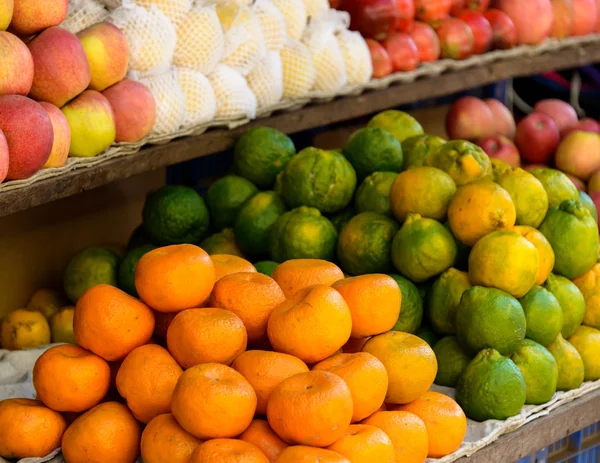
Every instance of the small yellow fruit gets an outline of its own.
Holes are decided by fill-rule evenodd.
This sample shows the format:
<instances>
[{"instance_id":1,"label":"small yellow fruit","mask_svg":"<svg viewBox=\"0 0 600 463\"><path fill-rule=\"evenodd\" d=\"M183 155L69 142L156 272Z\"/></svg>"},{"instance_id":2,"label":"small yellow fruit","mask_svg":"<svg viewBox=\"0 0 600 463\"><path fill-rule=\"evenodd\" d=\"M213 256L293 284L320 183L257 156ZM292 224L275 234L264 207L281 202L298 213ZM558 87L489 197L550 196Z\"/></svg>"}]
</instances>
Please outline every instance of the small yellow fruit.
<instances>
[{"instance_id":1,"label":"small yellow fruit","mask_svg":"<svg viewBox=\"0 0 600 463\"><path fill-rule=\"evenodd\" d=\"M50 343L50 327L44 315L40 312L23 309L17 309L9 314L2 322L1 331L2 347L9 350L16 350L36 347Z\"/></svg>"},{"instance_id":2,"label":"small yellow fruit","mask_svg":"<svg viewBox=\"0 0 600 463\"><path fill-rule=\"evenodd\" d=\"M26 308L31 311L36 311L40 312L48 319L49 319L69 302L61 295L61 292L49 289L38 289L31 297Z\"/></svg>"},{"instance_id":3,"label":"small yellow fruit","mask_svg":"<svg viewBox=\"0 0 600 463\"><path fill-rule=\"evenodd\" d=\"M58 342L76 344L73 327L73 322L75 307L71 306L67 306L52 316L50 322L52 342L56 343Z\"/></svg>"}]
</instances>

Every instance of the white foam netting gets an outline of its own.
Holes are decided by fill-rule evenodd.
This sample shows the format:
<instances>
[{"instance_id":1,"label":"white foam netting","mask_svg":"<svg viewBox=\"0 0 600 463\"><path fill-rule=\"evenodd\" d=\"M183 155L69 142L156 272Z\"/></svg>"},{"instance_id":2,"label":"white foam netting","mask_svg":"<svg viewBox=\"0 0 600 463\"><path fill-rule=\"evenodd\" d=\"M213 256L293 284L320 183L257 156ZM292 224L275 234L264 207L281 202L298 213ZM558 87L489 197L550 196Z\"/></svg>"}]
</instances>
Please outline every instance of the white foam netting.
<instances>
[{"instance_id":1,"label":"white foam netting","mask_svg":"<svg viewBox=\"0 0 600 463\"><path fill-rule=\"evenodd\" d=\"M249 87L256 97L258 109L263 109L277 103L282 99L283 93L283 85L282 62L279 52L275 51L269 51L263 60L261 60L257 66L246 78Z\"/></svg>"},{"instance_id":2,"label":"white foam netting","mask_svg":"<svg viewBox=\"0 0 600 463\"><path fill-rule=\"evenodd\" d=\"M123 0L98 0L99 2L100 3L107 7L109 10L113 10L121 6L122 6Z\"/></svg>"},{"instance_id":3,"label":"white foam netting","mask_svg":"<svg viewBox=\"0 0 600 463\"><path fill-rule=\"evenodd\" d=\"M283 46L287 33L285 20L282 13L274 4L271 0L256 0L251 8L257 17L259 21L267 50L275 51L279 51Z\"/></svg>"},{"instance_id":4,"label":"white foam netting","mask_svg":"<svg viewBox=\"0 0 600 463\"><path fill-rule=\"evenodd\" d=\"M372 63L369 49L365 40L359 32L343 29L336 34L339 47L346 66L347 83L351 85L358 85L368 83L372 76Z\"/></svg>"},{"instance_id":5,"label":"white foam netting","mask_svg":"<svg viewBox=\"0 0 600 463\"><path fill-rule=\"evenodd\" d=\"M247 75L266 54L266 46L259 19L249 7L239 5L233 0L217 2L216 11L224 31L225 35L225 43L223 55L221 62L231 67L243 75Z\"/></svg>"},{"instance_id":6,"label":"white foam netting","mask_svg":"<svg viewBox=\"0 0 600 463\"><path fill-rule=\"evenodd\" d=\"M282 63L283 85L283 95L284 99L292 99L305 97L313 87L316 79L316 72L308 49L303 43L288 38L285 43L280 53Z\"/></svg>"},{"instance_id":7,"label":"white foam netting","mask_svg":"<svg viewBox=\"0 0 600 463\"><path fill-rule=\"evenodd\" d=\"M60 26L74 34L96 23L102 22L108 18L109 14L108 10L100 3L96 0L69 0L69 7L67 16Z\"/></svg>"},{"instance_id":8,"label":"white foam netting","mask_svg":"<svg viewBox=\"0 0 600 463\"><path fill-rule=\"evenodd\" d=\"M148 87L155 99L157 116L156 121L151 134L158 136L167 135L177 131L184 122L186 106L185 96L180 85L178 74L176 68L171 68L159 75L142 78L138 80Z\"/></svg>"},{"instance_id":9,"label":"white foam netting","mask_svg":"<svg viewBox=\"0 0 600 463\"><path fill-rule=\"evenodd\" d=\"M304 0L272 0L275 5L282 12L285 22L288 36L294 40L300 40L307 24L307 14Z\"/></svg>"},{"instance_id":10,"label":"white foam netting","mask_svg":"<svg viewBox=\"0 0 600 463\"><path fill-rule=\"evenodd\" d=\"M146 8L150 8L154 6L161 10L170 21L176 26L185 16L191 8L192 4L192 0L133 0L138 5Z\"/></svg>"},{"instance_id":11,"label":"white foam netting","mask_svg":"<svg viewBox=\"0 0 600 463\"><path fill-rule=\"evenodd\" d=\"M173 61L176 66L194 69L206 75L212 72L217 64L221 60L224 50L224 34L214 4L205 6L197 4L190 11L176 29L177 37L177 43Z\"/></svg>"},{"instance_id":12,"label":"white foam netting","mask_svg":"<svg viewBox=\"0 0 600 463\"><path fill-rule=\"evenodd\" d=\"M315 17L320 15L324 13L329 10L329 0L303 0L305 5L306 11L308 17Z\"/></svg>"},{"instance_id":13,"label":"white foam netting","mask_svg":"<svg viewBox=\"0 0 600 463\"><path fill-rule=\"evenodd\" d=\"M211 121L214 117L216 112L216 98L212 87L209 81L201 72L187 68L177 68L180 86L185 97L185 117L182 125L182 129L192 128L204 123Z\"/></svg>"},{"instance_id":14,"label":"white foam netting","mask_svg":"<svg viewBox=\"0 0 600 463\"><path fill-rule=\"evenodd\" d=\"M171 22L157 7L153 6L148 9L131 3L125 3L111 13L108 20L121 29L128 41L130 54L129 65L130 70L134 71L141 76L157 75L166 72L170 67L173 57L177 40L175 28Z\"/></svg>"},{"instance_id":15,"label":"white foam netting","mask_svg":"<svg viewBox=\"0 0 600 463\"><path fill-rule=\"evenodd\" d=\"M208 78L214 91L217 103L217 108L215 116L218 119L232 119L244 117L250 119L255 118L257 107L257 101L255 95L250 89L245 79L239 72L224 64L218 64L214 72L209 75Z\"/></svg>"}]
</instances>

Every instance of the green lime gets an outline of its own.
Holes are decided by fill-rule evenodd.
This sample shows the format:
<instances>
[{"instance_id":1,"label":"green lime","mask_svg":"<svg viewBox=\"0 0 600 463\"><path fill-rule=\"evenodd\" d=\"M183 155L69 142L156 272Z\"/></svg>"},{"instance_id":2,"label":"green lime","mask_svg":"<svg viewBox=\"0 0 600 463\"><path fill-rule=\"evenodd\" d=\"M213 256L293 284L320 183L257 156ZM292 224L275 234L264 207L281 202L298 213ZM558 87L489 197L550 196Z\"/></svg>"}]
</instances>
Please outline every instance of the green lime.
<instances>
[{"instance_id":1,"label":"green lime","mask_svg":"<svg viewBox=\"0 0 600 463\"><path fill-rule=\"evenodd\" d=\"M328 217L338 232L339 234L344 227L356 214L354 207L349 206L342 210Z\"/></svg>"},{"instance_id":2,"label":"green lime","mask_svg":"<svg viewBox=\"0 0 600 463\"><path fill-rule=\"evenodd\" d=\"M195 244L200 241L209 228L209 212L203 199L194 189L184 186L178 186L166 185L148 194L146 200L143 211L143 222L144 230L154 243L160 245L167 245L187 243Z\"/></svg>"},{"instance_id":3,"label":"green lime","mask_svg":"<svg viewBox=\"0 0 600 463\"><path fill-rule=\"evenodd\" d=\"M407 139L402 142L402 147L404 158L404 163L403 167L405 170L410 168L423 166L430 153L446 143L445 139L434 135L425 134L413 136Z\"/></svg>"},{"instance_id":4,"label":"green lime","mask_svg":"<svg viewBox=\"0 0 600 463\"><path fill-rule=\"evenodd\" d=\"M526 401L526 381L520 370L511 359L504 357L497 351L493 349L484 349L468 364L458 382L456 392L456 399L468 418L480 422L491 419L504 420L519 413Z\"/></svg>"},{"instance_id":5,"label":"green lime","mask_svg":"<svg viewBox=\"0 0 600 463\"><path fill-rule=\"evenodd\" d=\"M411 137L424 134L424 132L422 127L416 119L404 112L397 110L387 110L378 114L371 119L368 124L368 127L380 128L390 133L401 143L405 140Z\"/></svg>"},{"instance_id":6,"label":"green lime","mask_svg":"<svg viewBox=\"0 0 600 463\"><path fill-rule=\"evenodd\" d=\"M548 196L541 182L530 173L520 168L516 168L498 177L496 181L500 186L508 192L515 206L516 212L516 224L529 226L536 228L541 224L548 210Z\"/></svg>"},{"instance_id":7,"label":"green lime","mask_svg":"<svg viewBox=\"0 0 600 463\"><path fill-rule=\"evenodd\" d=\"M292 140L285 134L275 129L267 127L256 127L247 131L238 139L234 148L233 165L235 172L262 189L269 189L273 187L277 174L282 171L286 164L296 153Z\"/></svg>"},{"instance_id":8,"label":"green lime","mask_svg":"<svg viewBox=\"0 0 600 463\"><path fill-rule=\"evenodd\" d=\"M433 349L437 344L439 340L438 336L436 335L430 327L425 325L421 325L416 331L415 329L414 335L426 341L429 346Z\"/></svg>"},{"instance_id":9,"label":"green lime","mask_svg":"<svg viewBox=\"0 0 600 463\"><path fill-rule=\"evenodd\" d=\"M551 292L546 289L536 285L523 297L519 299L526 316L526 337L544 346L554 342L556 338L561 332L563 325L563 314L562 309L557 299Z\"/></svg>"},{"instance_id":10,"label":"green lime","mask_svg":"<svg viewBox=\"0 0 600 463\"><path fill-rule=\"evenodd\" d=\"M332 261L335 256L335 252L338 235L335 228L327 218L322 216L318 209L303 206L285 213L276 220L269 233L269 252L271 259L277 262L282 262L292 259L312 258Z\"/></svg>"},{"instance_id":11,"label":"green lime","mask_svg":"<svg viewBox=\"0 0 600 463\"><path fill-rule=\"evenodd\" d=\"M399 286L402 294L401 309L399 317L392 330L410 333L414 333L422 323L423 315L423 300L418 288L409 280L399 275L393 274L389 274L396 282Z\"/></svg>"},{"instance_id":12,"label":"green lime","mask_svg":"<svg viewBox=\"0 0 600 463\"><path fill-rule=\"evenodd\" d=\"M137 290L135 286L135 278L134 280L136 266L140 259L148 252L156 248L154 245L148 244L128 251L119 267L118 280L118 285L120 289L137 298L138 296Z\"/></svg>"},{"instance_id":13,"label":"green lime","mask_svg":"<svg viewBox=\"0 0 600 463\"><path fill-rule=\"evenodd\" d=\"M547 346L548 351L551 353L556 361L558 368L557 390L562 391L566 391L579 388L583 384L584 378L584 365L580 354L574 347L559 334L556 340L551 344Z\"/></svg>"},{"instance_id":14,"label":"green lime","mask_svg":"<svg viewBox=\"0 0 600 463\"><path fill-rule=\"evenodd\" d=\"M457 337L462 344L474 352L487 348L495 349L503 355L509 355L515 351L525 338L526 328L526 318L522 307L519 301L505 292L498 289L475 286L464 292L456 312L456 327Z\"/></svg>"},{"instance_id":15,"label":"green lime","mask_svg":"<svg viewBox=\"0 0 600 463\"><path fill-rule=\"evenodd\" d=\"M404 224L396 234L392 244L392 261L399 272L414 282L422 282L443 272L454 264L457 253L456 243L450 232L440 223L432 219L424 218L417 214L409 214Z\"/></svg>"},{"instance_id":16,"label":"green lime","mask_svg":"<svg viewBox=\"0 0 600 463\"><path fill-rule=\"evenodd\" d=\"M149 237L144 230L143 225L139 225L133 232L129 239L127 246L127 251L147 244L152 244Z\"/></svg>"},{"instance_id":17,"label":"green lime","mask_svg":"<svg viewBox=\"0 0 600 463\"><path fill-rule=\"evenodd\" d=\"M428 317L436 333L443 334L455 334L456 330L455 326L456 312L462 296L464 292L471 287L467 273L454 268L450 268L443 273L435 281L427 299L427 309Z\"/></svg>"},{"instance_id":18,"label":"green lime","mask_svg":"<svg viewBox=\"0 0 600 463\"><path fill-rule=\"evenodd\" d=\"M462 374L469 364L472 358L460 345L455 336L447 336L439 341L433 349L438 363L438 370L435 380L435 384L448 387L456 387L457 384Z\"/></svg>"},{"instance_id":19,"label":"green lime","mask_svg":"<svg viewBox=\"0 0 600 463\"><path fill-rule=\"evenodd\" d=\"M392 270L391 249L392 240L399 228L397 223L390 217L372 212L364 212L352 218L341 231L337 245L337 256L343 270L351 275L361 275L371 273L385 273Z\"/></svg>"},{"instance_id":20,"label":"green lime","mask_svg":"<svg viewBox=\"0 0 600 463\"><path fill-rule=\"evenodd\" d=\"M281 193L289 207L294 208L301 206L315 207L324 213L331 213L339 211L346 207L352 199L356 186L357 178L353 167L343 155L335 151L328 151L310 147L303 150L291 159L285 167L281 181Z\"/></svg>"},{"instance_id":21,"label":"green lime","mask_svg":"<svg viewBox=\"0 0 600 463\"><path fill-rule=\"evenodd\" d=\"M63 281L63 287L68 298L75 303L87 289L99 284L105 284L117 287L118 271L121 259L119 255L109 249L96 247L90 247L78 251L69 261L64 272Z\"/></svg>"},{"instance_id":22,"label":"green lime","mask_svg":"<svg viewBox=\"0 0 600 463\"><path fill-rule=\"evenodd\" d=\"M235 234L231 228L226 228L219 232L209 236L202 241L199 246L210 255L220 254L236 255L234 256L244 257L244 256L235 239Z\"/></svg>"},{"instance_id":23,"label":"green lime","mask_svg":"<svg viewBox=\"0 0 600 463\"><path fill-rule=\"evenodd\" d=\"M364 179L357 190L355 198L355 206L357 212L374 212L390 216L392 215L390 204L390 190L398 174L394 172L375 172Z\"/></svg>"},{"instance_id":24,"label":"green lime","mask_svg":"<svg viewBox=\"0 0 600 463\"><path fill-rule=\"evenodd\" d=\"M459 140L454 140L444 144L430 154L425 163L425 166L435 167L444 171L451 176L458 187L479 180L487 179L491 180L493 176L492 166L489 158L482 148L470 142Z\"/></svg>"},{"instance_id":25,"label":"green lime","mask_svg":"<svg viewBox=\"0 0 600 463\"><path fill-rule=\"evenodd\" d=\"M258 273L261 273L270 277L271 277L275 269L279 264L277 262L271 261L261 261L253 264L256 269Z\"/></svg>"},{"instance_id":26,"label":"green lime","mask_svg":"<svg viewBox=\"0 0 600 463\"><path fill-rule=\"evenodd\" d=\"M512 354L511 358L521 371L525 379L526 385L526 404L537 405L548 402L553 396L557 390L558 372L558 366L556 361L550 352L543 346L527 338L516 351Z\"/></svg>"},{"instance_id":27,"label":"green lime","mask_svg":"<svg viewBox=\"0 0 600 463\"><path fill-rule=\"evenodd\" d=\"M563 202L567 200L578 200L579 198L578 190L566 174L555 169L547 168L536 168L528 171L533 175L541 182L548 195L548 205L549 209L558 206Z\"/></svg>"},{"instance_id":28,"label":"green lime","mask_svg":"<svg viewBox=\"0 0 600 463\"><path fill-rule=\"evenodd\" d=\"M490 158L492 166L493 176L494 182L503 175L511 171L513 167L504 161L500 159L496 158Z\"/></svg>"},{"instance_id":29,"label":"green lime","mask_svg":"<svg viewBox=\"0 0 600 463\"><path fill-rule=\"evenodd\" d=\"M598 212L596 208L595 204L589 195L582 191L578 191L579 198L579 202L589 211L593 219L597 222L598 222Z\"/></svg>"},{"instance_id":30,"label":"green lime","mask_svg":"<svg viewBox=\"0 0 600 463\"><path fill-rule=\"evenodd\" d=\"M401 144L388 132L379 128L366 128L360 129L352 134L345 145L343 152L345 156L354 168L359 179L363 179L375 172L380 172L387 171L399 173L403 167L403 157Z\"/></svg>"},{"instance_id":31,"label":"green lime","mask_svg":"<svg viewBox=\"0 0 600 463\"><path fill-rule=\"evenodd\" d=\"M272 227L275 222L286 210L283 200L273 191L266 191L257 194L245 203L240 210L235 223L234 231L236 242L242 251L251 255L259 255L266 254L268 250L269 234Z\"/></svg>"},{"instance_id":32,"label":"green lime","mask_svg":"<svg viewBox=\"0 0 600 463\"><path fill-rule=\"evenodd\" d=\"M233 175L229 175L219 179L208 188L206 196L206 202L212 221L212 225L213 229L219 231L225 228L233 226L238 213L245 202L255 195L258 191L257 187L249 181L244 178Z\"/></svg>"},{"instance_id":33,"label":"green lime","mask_svg":"<svg viewBox=\"0 0 600 463\"><path fill-rule=\"evenodd\" d=\"M555 296L561 307L563 314L563 326L561 332L563 338L567 339L574 333L578 326L582 324L586 310L586 305L584 297L578 287L567 278L554 274L550 274L544 286L549 291Z\"/></svg>"}]
</instances>

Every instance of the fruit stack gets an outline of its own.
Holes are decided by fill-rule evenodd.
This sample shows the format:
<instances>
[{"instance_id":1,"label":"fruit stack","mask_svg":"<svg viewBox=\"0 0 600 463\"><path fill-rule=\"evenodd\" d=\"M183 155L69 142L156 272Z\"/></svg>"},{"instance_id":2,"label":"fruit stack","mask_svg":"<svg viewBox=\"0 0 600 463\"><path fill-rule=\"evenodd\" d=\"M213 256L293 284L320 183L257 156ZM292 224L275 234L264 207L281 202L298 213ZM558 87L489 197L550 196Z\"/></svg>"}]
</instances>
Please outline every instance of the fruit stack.
<instances>
[{"instance_id":1,"label":"fruit stack","mask_svg":"<svg viewBox=\"0 0 600 463\"><path fill-rule=\"evenodd\" d=\"M439 458L458 450L465 436L468 422L461 408L451 397L429 390L437 373L436 355L426 342L411 334L391 330L399 315L402 293L394 278L380 274L346 278L335 264L320 260L290 260L278 266L270 278L251 267L240 268L240 259L213 259L196 245L184 244L159 248L146 253L136 265L134 281L140 300L110 285L100 284L89 289L77 300L73 331L78 345L65 344L51 347L38 358L33 369L33 383L39 400L9 399L0 402L0 426L5 432L0 440L0 456L8 458L43 457L60 446L66 463L95 461L133 463L140 452L145 463L234 461L273 462L321 461L424 462L427 457Z\"/></svg>"}]
</instances>

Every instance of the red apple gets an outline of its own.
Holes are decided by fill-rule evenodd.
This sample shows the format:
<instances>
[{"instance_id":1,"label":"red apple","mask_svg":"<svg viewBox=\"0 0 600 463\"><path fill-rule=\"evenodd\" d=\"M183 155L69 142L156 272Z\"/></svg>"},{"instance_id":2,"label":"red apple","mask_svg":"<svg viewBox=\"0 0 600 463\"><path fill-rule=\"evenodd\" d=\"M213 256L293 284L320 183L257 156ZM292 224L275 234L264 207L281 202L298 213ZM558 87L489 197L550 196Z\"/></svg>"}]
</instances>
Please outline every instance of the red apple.
<instances>
[{"instance_id":1,"label":"red apple","mask_svg":"<svg viewBox=\"0 0 600 463\"><path fill-rule=\"evenodd\" d=\"M595 33L600 33L600 0L596 0L596 3L598 12L598 16L596 26L594 30Z\"/></svg>"},{"instance_id":2,"label":"red apple","mask_svg":"<svg viewBox=\"0 0 600 463\"><path fill-rule=\"evenodd\" d=\"M446 130L450 138L455 139L470 140L474 140L494 135L494 122L493 115L487 104L482 100L473 96L468 96L455 101L452 105L446 119Z\"/></svg>"},{"instance_id":3,"label":"red apple","mask_svg":"<svg viewBox=\"0 0 600 463\"><path fill-rule=\"evenodd\" d=\"M481 12L474 10L465 10L457 16L457 17L465 22L470 28L474 37L474 41L473 54L481 54L491 49L493 38L493 31L491 25Z\"/></svg>"},{"instance_id":4,"label":"red apple","mask_svg":"<svg viewBox=\"0 0 600 463\"><path fill-rule=\"evenodd\" d=\"M413 39L409 34L401 32L396 32L382 42L382 44L386 50L390 58L394 72L405 72L414 70L419 64L419 51Z\"/></svg>"},{"instance_id":5,"label":"red apple","mask_svg":"<svg viewBox=\"0 0 600 463\"><path fill-rule=\"evenodd\" d=\"M578 190L585 192L587 191L586 185L584 181L577 177L571 174L566 174Z\"/></svg>"},{"instance_id":6,"label":"red apple","mask_svg":"<svg viewBox=\"0 0 600 463\"><path fill-rule=\"evenodd\" d=\"M553 119L560 133L574 126L578 123L578 117L576 111L570 104L558 99L545 99L547 100L542 100L537 103L534 108L534 112L544 113Z\"/></svg>"},{"instance_id":7,"label":"red apple","mask_svg":"<svg viewBox=\"0 0 600 463\"><path fill-rule=\"evenodd\" d=\"M342 1L343 0L329 0L329 4L331 8L336 9L338 9Z\"/></svg>"},{"instance_id":8,"label":"red apple","mask_svg":"<svg viewBox=\"0 0 600 463\"><path fill-rule=\"evenodd\" d=\"M414 0L396 0L397 4L398 14L398 20L396 24L396 30L404 32L410 30L414 21L415 15L415 9Z\"/></svg>"},{"instance_id":9,"label":"red apple","mask_svg":"<svg viewBox=\"0 0 600 463\"><path fill-rule=\"evenodd\" d=\"M553 11L553 17L554 17L550 33L550 37L557 38L563 38L568 37L571 33L573 21L573 9L572 0L551 0Z\"/></svg>"},{"instance_id":10,"label":"red apple","mask_svg":"<svg viewBox=\"0 0 600 463\"><path fill-rule=\"evenodd\" d=\"M530 163L539 163L548 164L560 140L558 128L550 116L542 113L532 113L520 121L517 125L515 141L516 145L520 152L523 159Z\"/></svg>"},{"instance_id":11,"label":"red apple","mask_svg":"<svg viewBox=\"0 0 600 463\"><path fill-rule=\"evenodd\" d=\"M517 33L515 25L511 18L505 13L496 9L490 9L484 13L485 18L489 21L493 32L493 37L492 44L494 49L509 49L515 47L517 43Z\"/></svg>"},{"instance_id":12,"label":"red apple","mask_svg":"<svg viewBox=\"0 0 600 463\"><path fill-rule=\"evenodd\" d=\"M7 175L9 167L9 156L8 145L7 140L1 129L0 132L0 183L4 181Z\"/></svg>"},{"instance_id":13,"label":"red apple","mask_svg":"<svg viewBox=\"0 0 600 463\"><path fill-rule=\"evenodd\" d=\"M439 39L432 27L425 23L417 21L415 21L409 33L413 39L419 52L419 57L421 62L432 62L438 60L441 52Z\"/></svg>"},{"instance_id":14,"label":"red apple","mask_svg":"<svg viewBox=\"0 0 600 463\"><path fill-rule=\"evenodd\" d=\"M510 139L510 140L514 140L516 128L514 117L510 111L503 103L496 99L491 98L484 100L490 109L493 116L496 135L501 135Z\"/></svg>"},{"instance_id":15,"label":"red apple","mask_svg":"<svg viewBox=\"0 0 600 463\"><path fill-rule=\"evenodd\" d=\"M465 9L466 4L466 0L452 0L452 4L450 13L452 16L456 16Z\"/></svg>"},{"instance_id":16,"label":"red apple","mask_svg":"<svg viewBox=\"0 0 600 463\"><path fill-rule=\"evenodd\" d=\"M372 39L365 39L371 55L373 71L372 76L374 78L380 78L391 74L393 70L390 58L384 47L378 42Z\"/></svg>"},{"instance_id":17,"label":"red apple","mask_svg":"<svg viewBox=\"0 0 600 463\"><path fill-rule=\"evenodd\" d=\"M520 153L512 141L503 136L491 136L477 141L477 144L487 153L489 157L499 159L514 167L520 167L521 163Z\"/></svg>"},{"instance_id":18,"label":"red apple","mask_svg":"<svg viewBox=\"0 0 600 463\"><path fill-rule=\"evenodd\" d=\"M416 19L429 23L437 23L449 16L453 0L415 0L416 15Z\"/></svg>"},{"instance_id":19,"label":"red apple","mask_svg":"<svg viewBox=\"0 0 600 463\"><path fill-rule=\"evenodd\" d=\"M572 0L573 14L573 19L571 32L571 36L580 36L587 35L595 31L598 20L598 8L595 0Z\"/></svg>"},{"instance_id":20,"label":"red apple","mask_svg":"<svg viewBox=\"0 0 600 463\"><path fill-rule=\"evenodd\" d=\"M593 119L589 118L583 118L576 124L566 129L561 133L561 137L563 138L567 137L570 133L575 131L592 132L600 134L600 123L599 123Z\"/></svg>"},{"instance_id":21,"label":"red apple","mask_svg":"<svg viewBox=\"0 0 600 463\"><path fill-rule=\"evenodd\" d=\"M465 59L472 55L474 46L474 36L469 26L462 20L455 18L447 18L441 22L436 31L440 42L441 52L441 57L459 60Z\"/></svg>"},{"instance_id":22,"label":"red apple","mask_svg":"<svg viewBox=\"0 0 600 463\"><path fill-rule=\"evenodd\" d=\"M351 17L351 22L350 29L359 31L365 38L373 38L379 40L383 39L393 32L399 19L397 0L344 0L340 6L341 9L347 11Z\"/></svg>"},{"instance_id":23,"label":"red apple","mask_svg":"<svg viewBox=\"0 0 600 463\"><path fill-rule=\"evenodd\" d=\"M518 42L520 44L536 44L540 43L546 39L550 32L553 20L553 9L550 0L496 0L494 7L506 13L512 20L516 26Z\"/></svg>"}]
</instances>

